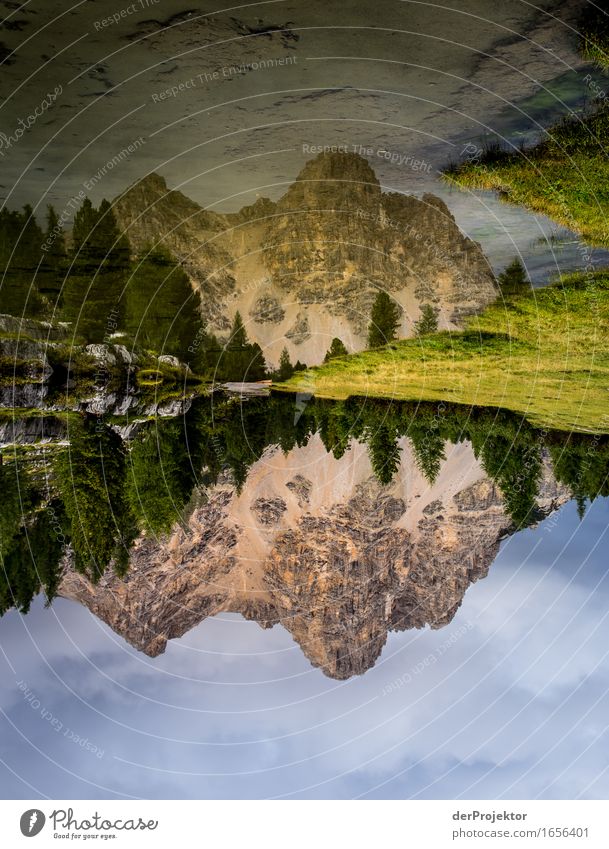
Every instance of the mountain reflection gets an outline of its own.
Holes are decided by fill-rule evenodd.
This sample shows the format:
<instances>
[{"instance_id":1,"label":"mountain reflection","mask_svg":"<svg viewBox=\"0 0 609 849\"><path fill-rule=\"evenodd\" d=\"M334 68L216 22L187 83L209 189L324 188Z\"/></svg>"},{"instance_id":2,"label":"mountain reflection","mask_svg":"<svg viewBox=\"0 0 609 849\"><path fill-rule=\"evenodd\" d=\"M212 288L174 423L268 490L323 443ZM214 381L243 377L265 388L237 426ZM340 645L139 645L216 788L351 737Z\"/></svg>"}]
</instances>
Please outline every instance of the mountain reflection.
<instances>
[{"instance_id":1,"label":"mountain reflection","mask_svg":"<svg viewBox=\"0 0 609 849\"><path fill-rule=\"evenodd\" d=\"M390 630L444 625L451 621L470 583L486 575L504 535L533 524L574 497L582 514L589 499L608 494L609 438L538 430L514 414L490 409L352 399L338 402L277 394L247 399L218 393L185 402L182 417L126 420L123 416L51 413L35 417L12 415L11 433L22 441L4 448L0 468L1 612L15 607L25 614L37 592L44 592L50 603L57 594L80 601L140 650L154 656L207 616L233 610L268 627L281 622L292 634L312 663L334 678L363 673L378 657Z\"/></svg>"}]
</instances>

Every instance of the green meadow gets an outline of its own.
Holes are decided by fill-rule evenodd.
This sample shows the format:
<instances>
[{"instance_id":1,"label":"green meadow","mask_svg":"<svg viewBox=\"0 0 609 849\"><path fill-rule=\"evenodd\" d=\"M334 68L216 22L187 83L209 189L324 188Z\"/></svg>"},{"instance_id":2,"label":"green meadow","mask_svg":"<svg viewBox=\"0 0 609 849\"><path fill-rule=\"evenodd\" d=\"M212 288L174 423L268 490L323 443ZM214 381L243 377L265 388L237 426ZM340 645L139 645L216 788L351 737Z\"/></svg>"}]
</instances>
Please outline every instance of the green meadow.
<instances>
[{"instance_id":1,"label":"green meadow","mask_svg":"<svg viewBox=\"0 0 609 849\"><path fill-rule=\"evenodd\" d=\"M571 275L550 286L497 302L470 320L462 332L445 331L395 342L384 347L334 359L324 365L296 374L289 382L276 386L283 391L315 393L318 397L341 399L357 395L416 401L444 401L468 405L499 407L521 414L532 424L541 427L588 432L609 432L609 275L608 271L585 275Z\"/></svg>"},{"instance_id":2,"label":"green meadow","mask_svg":"<svg viewBox=\"0 0 609 849\"><path fill-rule=\"evenodd\" d=\"M509 151L494 145L467 161L449 166L444 173L445 180L462 188L496 190L502 199L544 214L568 228L581 234L585 240L594 245L609 246L609 158L606 143L609 133L609 106L605 103L596 111L566 118L548 130L546 137L537 146L517 151Z\"/></svg>"}]
</instances>

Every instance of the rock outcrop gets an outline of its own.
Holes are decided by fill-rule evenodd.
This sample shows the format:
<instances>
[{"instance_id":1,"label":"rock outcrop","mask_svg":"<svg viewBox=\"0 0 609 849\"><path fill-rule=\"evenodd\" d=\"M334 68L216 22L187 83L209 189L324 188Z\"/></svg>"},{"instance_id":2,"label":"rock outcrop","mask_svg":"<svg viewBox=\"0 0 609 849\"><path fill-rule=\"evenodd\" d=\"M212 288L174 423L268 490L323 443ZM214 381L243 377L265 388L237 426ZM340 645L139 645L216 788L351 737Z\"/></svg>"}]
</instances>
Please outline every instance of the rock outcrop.
<instances>
[{"instance_id":1,"label":"rock outcrop","mask_svg":"<svg viewBox=\"0 0 609 849\"><path fill-rule=\"evenodd\" d=\"M11 415L0 423L0 446L60 441L65 438L65 422L52 414L70 411L117 417L130 416L132 422L115 426L126 439L134 433L134 415L145 418L150 416L171 417L186 414L192 402L193 393L178 389L168 393L137 385L137 367L172 369L186 378L190 368L173 356L136 352L119 343L75 344L68 324L54 324L0 314L0 407L11 411ZM78 376L77 381L71 380L75 371Z\"/></svg>"},{"instance_id":2,"label":"rock outcrop","mask_svg":"<svg viewBox=\"0 0 609 849\"><path fill-rule=\"evenodd\" d=\"M206 502L193 512L187 527L177 527L166 540L140 539L133 553L130 568L125 580L107 573L97 586L68 568L59 593L82 603L138 649L152 656L164 651L167 640L179 637L207 617L223 611L238 612L266 628L280 623L293 635L307 657L327 675L341 679L365 672L378 659L390 630L443 626L450 622L470 585L485 576L511 523L504 510L501 494L480 468L469 445L449 446L447 458L433 487L419 473L408 443L403 441L401 466L392 484L383 487L374 479L365 446L356 443L338 460L326 452L319 437L312 438L306 447L293 449L287 456L277 449L269 449L251 469L245 489L238 494L227 479L208 490ZM569 499L566 489L556 484L546 463L539 499L540 510L547 514Z\"/></svg>"},{"instance_id":3,"label":"rock outcrop","mask_svg":"<svg viewBox=\"0 0 609 849\"><path fill-rule=\"evenodd\" d=\"M205 210L178 191L170 191L163 179L154 173L135 184L115 201L114 208L119 224L136 250L161 242L178 258L201 294L203 314L212 332L225 333L237 309L246 320L249 338L260 343L269 362L276 364L285 341L292 357L312 365L320 362L334 335L343 339L351 350L364 347L372 303L379 288L387 290L403 309L402 335L410 335L424 302L437 306L441 328L456 328L465 316L480 310L497 297L496 283L479 245L462 234L445 203L429 193L420 198L384 192L367 160L354 153L325 153L308 162L289 189L276 203L264 197L237 213L223 214Z\"/></svg>"}]
</instances>

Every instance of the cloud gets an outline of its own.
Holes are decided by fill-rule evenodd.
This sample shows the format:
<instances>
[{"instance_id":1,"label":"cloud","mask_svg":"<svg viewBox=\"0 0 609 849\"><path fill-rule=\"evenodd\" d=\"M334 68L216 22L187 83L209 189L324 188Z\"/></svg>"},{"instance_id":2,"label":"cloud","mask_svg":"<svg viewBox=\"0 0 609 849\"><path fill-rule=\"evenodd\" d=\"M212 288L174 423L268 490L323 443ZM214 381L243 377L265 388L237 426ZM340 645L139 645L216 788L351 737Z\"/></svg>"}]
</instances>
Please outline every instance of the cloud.
<instances>
[{"instance_id":1,"label":"cloud","mask_svg":"<svg viewBox=\"0 0 609 849\"><path fill-rule=\"evenodd\" d=\"M28 618L8 617L0 624L10 660L53 714L105 753L101 759L53 731L23 700L5 669L2 679L1 704L29 744L4 721L8 764L43 793L73 798L110 797L113 793L146 797L259 797L284 795L311 797L396 796L493 798L570 797L586 788L584 796L605 797L609 786L604 763L608 665L603 630L608 593L599 551L585 562L607 512L601 503L580 528L570 507L550 536L542 527L507 540L487 579L470 588L456 619L444 630L392 634L376 667L364 676L344 682L331 681L310 666L288 633L279 626L267 631L232 614L207 620L181 640L170 642L166 654L154 660L138 654L79 606L60 600L50 612L38 606ZM4 795L27 794L9 773L1 780ZM575 532L557 567L552 560Z\"/></svg>"}]
</instances>

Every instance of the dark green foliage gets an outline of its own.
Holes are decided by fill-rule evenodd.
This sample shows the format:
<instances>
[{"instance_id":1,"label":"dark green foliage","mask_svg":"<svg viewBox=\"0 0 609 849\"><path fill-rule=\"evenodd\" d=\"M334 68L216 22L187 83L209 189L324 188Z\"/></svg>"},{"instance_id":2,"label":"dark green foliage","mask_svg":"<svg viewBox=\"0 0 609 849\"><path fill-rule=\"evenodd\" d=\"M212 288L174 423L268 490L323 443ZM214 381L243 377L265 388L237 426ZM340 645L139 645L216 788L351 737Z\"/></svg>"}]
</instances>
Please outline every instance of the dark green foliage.
<instances>
[{"instance_id":1,"label":"dark green foliage","mask_svg":"<svg viewBox=\"0 0 609 849\"><path fill-rule=\"evenodd\" d=\"M77 342L92 343L110 342L112 334L121 333L138 346L156 353L171 354L188 363L196 373L222 381L256 381L266 378L266 367L260 346L249 342L241 316L237 313L229 341L224 346L213 336L206 334L202 325L200 297L177 262L164 247L146 251L140 259L131 264L129 241L119 230L111 205L104 199L97 209L87 197L74 216L71 249L66 253L64 234L53 206L48 207L44 234L37 222L29 205L21 212L0 210L0 313L46 319L53 317L70 322Z\"/></svg>"},{"instance_id":2,"label":"dark green foliage","mask_svg":"<svg viewBox=\"0 0 609 849\"><path fill-rule=\"evenodd\" d=\"M247 477L248 469L261 455L270 442L267 434L269 429L269 409L264 398L253 398L242 404L229 401L213 409L213 425L209 425L212 433L213 446L220 468L230 470L237 489L240 491Z\"/></svg>"},{"instance_id":3,"label":"dark green foliage","mask_svg":"<svg viewBox=\"0 0 609 849\"><path fill-rule=\"evenodd\" d=\"M519 258L515 257L513 260L498 277L498 281L503 295L508 296L521 294L529 291L531 284L529 280L524 266Z\"/></svg>"},{"instance_id":4,"label":"dark green foliage","mask_svg":"<svg viewBox=\"0 0 609 849\"><path fill-rule=\"evenodd\" d=\"M282 382L288 380L294 373L294 368L291 362L288 350L284 347L280 356L279 367L274 377L277 381Z\"/></svg>"},{"instance_id":5,"label":"dark green foliage","mask_svg":"<svg viewBox=\"0 0 609 849\"><path fill-rule=\"evenodd\" d=\"M249 467L260 458L268 445L277 445L286 453L297 445L305 445L315 426L311 411L308 405L296 415L297 409L291 396L253 397L243 402L229 398L222 399L217 393L213 399L201 399L193 407L187 418L191 433L189 437L189 453L195 469L205 466L206 472L201 478L211 482L215 481L222 470L230 470L238 490L246 480Z\"/></svg>"},{"instance_id":6,"label":"dark green foliage","mask_svg":"<svg viewBox=\"0 0 609 849\"><path fill-rule=\"evenodd\" d=\"M415 324L415 332L417 336L421 336L427 334L437 331L438 327L437 311L429 304L424 304L421 308L421 316Z\"/></svg>"},{"instance_id":7,"label":"dark green foliage","mask_svg":"<svg viewBox=\"0 0 609 849\"><path fill-rule=\"evenodd\" d=\"M49 205L47 209L45 240L45 256L48 267L53 271L59 273L63 268L66 256L65 237L63 230L53 206Z\"/></svg>"},{"instance_id":8,"label":"dark green foliage","mask_svg":"<svg viewBox=\"0 0 609 849\"><path fill-rule=\"evenodd\" d=\"M326 354L323 362L327 362L334 358L343 356L348 355L347 349L342 341L339 338L335 337L332 340L331 345Z\"/></svg>"},{"instance_id":9,"label":"dark green foliage","mask_svg":"<svg viewBox=\"0 0 609 849\"><path fill-rule=\"evenodd\" d=\"M412 445L417 466L430 485L433 485L439 473L442 463L445 459L445 453L444 449L446 437L441 434L438 428L432 426L428 428L419 426L415 423L408 432Z\"/></svg>"},{"instance_id":10,"label":"dark green foliage","mask_svg":"<svg viewBox=\"0 0 609 849\"><path fill-rule=\"evenodd\" d=\"M23 613L28 613L32 599L43 589L50 603L56 594L61 575L59 563L65 540L62 531L62 506L55 499L42 506L42 496L24 465L13 460L0 464L0 493L2 500L0 515L0 616L13 606Z\"/></svg>"},{"instance_id":11,"label":"dark green foliage","mask_svg":"<svg viewBox=\"0 0 609 849\"><path fill-rule=\"evenodd\" d=\"M135 522L125 493L125 448L119 436L99 420L90 417L69 423L70 447L57 461L57 478L68 521L76 568L86 574L95 582L99 579L113 558L120 558L123 549L129 549L135 534Z\"/></svg>"},{"instance_id":12,"label":"dark green foliage","mask_svg":"<svg viewBox=\"0 0 609 849\"><path fill-rule=\"evenodd\" d=\"M28 545L34 562L41 587L45 594L47 607L56 596L62 574L60 561L65 545L69 540L67 536L67 519L62 501L58 498L52 498L39 513L38 519L28 534Z\"/></svg>"},{"instance_id":13,"label":"dark green foliage","mask_svg":"<svg viewBox=\"0 0 609 849\"><path fill-rule=\"evenodd\" d=\"M609 437L596 437L592 439L576 434L570 434L565 441L554 436L550 441L549 449L556 479L568 486L577 502L580 515L583 516L587 499L592 502L597 496L609 497Z\"/></svg>"},{"instance_id":14,"label":"dark green foliage","mask_svg":"<svg viewBox=\"0 0 609 849\"><path fill-rule=\"evenodd\" d=\"M159 419L137 435L132 444L128 460L128 498L133 512L138 518L140 527L147 531L157 534L168 532L173 524L180 519L183 510L190 497L196 478L189 451L189 443L181 421Z\"/></svg>"},{"instance_id":15,"label":"dark green foliage","mask_svg":"<svg viewBox=\"0 0 609 849\"><path fill-rule=\"evenodd\" d=\"M84 264L86 256L93 253L94 249L93 241L94 239L93 234L98 218L98 212L93 206L89 198L85 198L80 208L74 216L72 232L72 249L74 255L82 254L81 262ZM103 260L105 255L104 251L98 259Z\"/></svg>"},{"instance_id":16,"label":"dark green foliage","mask_svg":"<svg viewBox=\"0 0 609 849\"><path fill-rule=\"evenodd\" d=\"M72 245L74 261L80 268L94 274L102 271L127 268L129 259L129 245L125 236L120 233L110 203L104 199L97 210L87 197L74 217L72 236Z\"/></svg>"},{"instance_id":17,"label":"dark green foliage","mask_svg":"<svg viewBox=\"0 0 609 849\"><path fill-rule=\"evenodd\" d=\"M47 211L43 259L38 271L37 280L38 291L48 306L47 313L41 317L48 318L55 315L55 311L59 307L64 276L67 269L67 257L64 234L53 206L49 205Z\"/></svg>"},{"instance_id":18,"label":"dark green foliage","mask_svg":"<svg viewBox=\"0 0 609 849\"><path fill-rule=\"evenodd\" d=\"M41 509L23 528L15 539L10 550L3 559L0 568L0 616L13 606L22 613L28 613L33 597L44 590L48 605L55 598L61 578L60 560L63 550L63 537L58 533L47 509Z\"/></svg>"},{"instance_id":19,"label":"dark green foliage","mask_svg":"<svg viewBox=\"0 0 609 849\"><path fill-rule=\"evenodd\" d=\"M368 330L368 348L375 348L380 347L397 338L397 331L400 325L401 310L398 304L390 298L386 291L380 290L377 295L372 310L371 319Z\"/></svg>"},{"instance_id":20,"label":"dark green foliage","mask_svg":"<svg viewBox=\"0 0 609 849\"><path fill-rule=\"evenodd\" d=\"M113 332L123 332L139 347L159 353L170 354L190 364L196 370L205 368L205 345L200 344L204 336L200 315L200 299L180 266L166 249L161 247L146 251L131 265L129 243L119 230L110 205L105 199L97 210L86 198L74 218L73 241L69 272L65 282L62 303L62 318L73 323L75 334L89 342L105 342Z\"/></svg>"},{"instance_id":21,"label":"dark green foliage","mask_svg":"<svg viewBox=\"0 0 609 849\"><path fill-rule=\"evenodd\" d=\"M129 267L129 243L120 233L110 205L105 199L97 210L86 198L75 216L72 235L73 243L69 272L65 281L62 302L63 319L73 324L75 335L89 342L103 342L111 328L122 327L124 320L124 302L121 298L127 279Z\"/></svg>"},{"instance_id":22,"label":"dark green foliage","mask_svg":"<svg viewBox=\"0 0 609 849\"><path fill-rule=\"evenodd\" d=\"M41 249L43 234L34 217L32 209L28 204L22 213L5 209L0 210L0 313L8 313L16 316L39 317L45 309L45 300L40 293L38 285L38 271L43 255Z\"/></svg>"},{"instance_id":23,"label":"dark green foliage","mask_svg":"<svg viewBox=\"0 0 609 849\"><path fill-rule=\"evenodd\" d=\"M218 365L221 359L224 349L215 335L203 331L197 345L197 363L198 371L206 376L209 380L215 380L217 376Z\"/></svg>"},{"instance_id":24,"label":"dark green foliage","mask_svg":"<svg viewBox=\"0 0 609 849\"><path fill-rule=\"evenodd\" d=\"M388 483L397 469L399 460L398 440L402 435L410 438L417 464L430 484L434 483L444 460L446 441L457 443L466 440L472 442L476 455L480 456L485 470L498 486L503 494L506 510L518 528L538 519L536 500L541 472L541 448L536 432L515 415L441 404L419 404L352 398L345 402L316 402L309 405L327 450L341 457L352 438L368 443L374 472L382 484Z\"/></svg>"},{"instance_id":25,"label":"dark green foliage","mask_svg":"<svg viewBox=\"0 0 609 849\"><path fill-rule=\"evenodd\" d=\"M538 491L542 468L540 443L534 436L534 432L524 426L509 436L495 434L485 439L480 451L483 468L497 484L503 494L506 510L513 520L516 527L525 527L537 519L537 512L536 498Z\"/></svg>"},{"instance_id":26,"label":"dark green foliage","mask_svg":"<svg viewBox=\"0 0 609 849\"><path fill-rule=\"evenodd\" d=\"M158 248L144 253L136 263L126 285L122 298L125 308L124 328L136 346L160 353L173 355L197 368L195 362L199 349L198 343L203 332L200 314L200 297L193 290L188 277L166 249Z\"/></svg>"},{"instance_id":27,"label":"dark green foliage","mask_svg":"<svg viewBox=\"0 0 609 849\"><path fill-rule=\"evenodd\" d=\"M609 67L609 2L605 0L594 0L594 2L588 2L583 5L581 15L576 26L580 36L580 52L584 58L594 62L603 68Z\"/></svg>"},{"instance_id":28,"label":"dark green foliage","mask_svg":"<svg viewBox=\"0 0 609 849\"><path fill-rule=\"evenodd\" d=\"M227 346L228 348L237 349L243 348L249 345L247 335L240 312L237 311L234 318Z\"/></svg>"},{"instance_id":29,"label":"dark green foliage","mask_svg":"<svg viewBox=\"0 0 609 849\"><path fill-rule=\"evenodd\" d=\"M319 433L325 448L337 459L343 456L349 446L351 440L354 436L354 424L345 405L332 402L326 402L320 399L311 406L315 421L315 428Z\"/></svg>"},{"instance_id":30,"label":"dark green foliage","mask_svg":"<svg viewBox=\"0 0 609 849\"><path fill-rule=\"evenodd\" d=\"M281 353L278 368L269 374L270 378L276 383L284 382L288 380L293 376L295 372L306 370L307 366L298 360L294 366L292 363L287 348L284 347Z\"/></svg>"},{"instance_id":31,"label":"dark green foliage","mask_svg":"<svg viewBox=\"0 0 609 849\"><path fill-rule=\"evenodd\" d=\"M218 352L217 360L213 363L213 352L208 349L207 358L208 363L212 362L213 377L219 381L240 381L253 382L265 379L267 372L262 350L258 344L249 342L240 313L236 312L230 335L226 346Z\"/></svg>"},{"instance_id":32,"label":"dark green foliage","mask_svg":"<svg viewBox=\"0 0 609 849\"><path fill-rule=\"evenodd\" d=\"M22 613L28 613L33 597L40 591L40 581L36 573L36 568L28 549L27 538L27 533L24 529L15 539L10 550L0 561L0 616L13 607Z\"/></svg>"},{"instance_id":33,"label":"dark green foliage","mask_svg":"<svg viewBox=\"0 0 609 849\"><path fill-rule=\"evenodd\" d=\"M26 481L19 473L19 468L15 462L7 461L0 454L0 492L2 501L0 512L0 556L6 554L10 549L19 531L23 518L31 507L29 488Z\"/></svg>"},{"instance_id":34,"label":"dark green foliage","mask_svg":"<svg viewBox=\"0 0 609 849\"><path fill-rule=\"evenodd\" d=\"M228 373L236 376L228 379L242 380L252 382L263 380L267 377L267 369L262 350L258 343L250 343L245 350L236 355L235 352L228 351L231 371ZM231 363L231 355L233 359Z\"/></svg>"},{"instance_id":35,"label":"dark green foliage","mask_svg":"<svg viewBox=\"0 0 609 849\"><path fill-rule=\"evenodd\" d=\"M101 341L105 332L108 315L120 294L123 274L128 264L128 243L119 234L108 201L103 201L98 211L86 199L75 216L73 234L74 248L67 263L64 236L56 213L51 205L47 210L45 233L41 230L29 205L21 213L4 209L0 213L0 275L3 281L0 290L0 312L35 318L49 318L63 300L62 317L74 322L80 317L80 332L90 341ZM69 268L69 273L64 285L64 276Z\"/></svg>"},{"instance_id":36,"label":"dark green foliage","mask_svg":"<svg viewBox=\"0 0 609 849\"><path fill-rule=\"evenodd\" d=\"M375 475L381 484L386 485L391 482L400 465L400 451L397 430L383 422L370 433L367 440L371 464Z\"/></svg>"}]
</instances>

